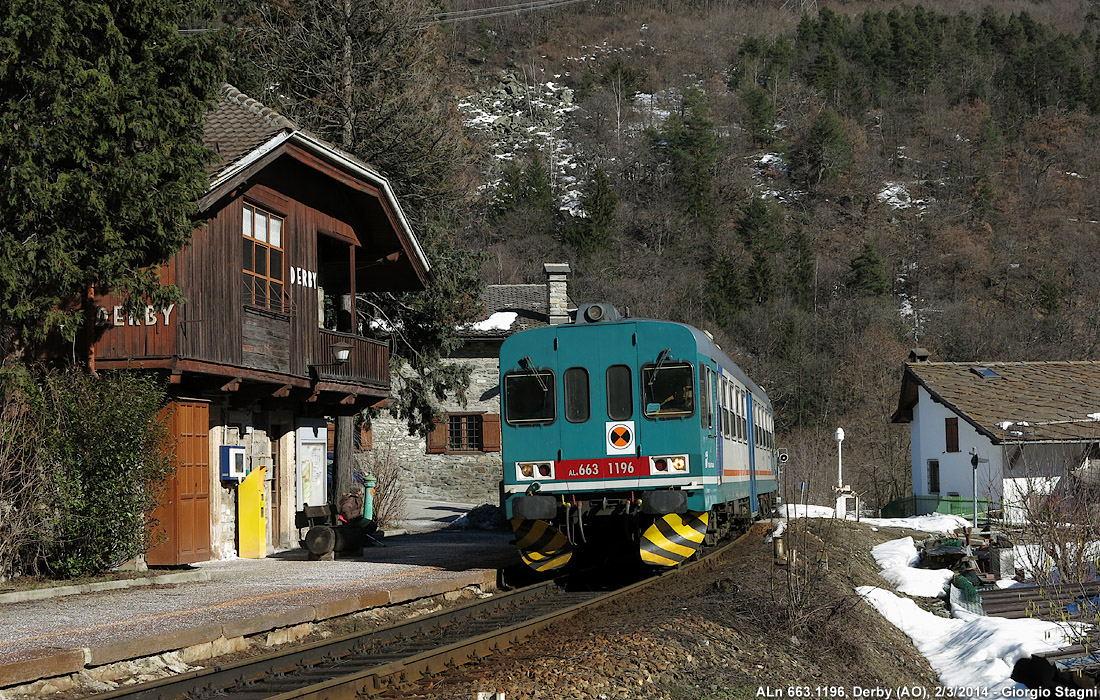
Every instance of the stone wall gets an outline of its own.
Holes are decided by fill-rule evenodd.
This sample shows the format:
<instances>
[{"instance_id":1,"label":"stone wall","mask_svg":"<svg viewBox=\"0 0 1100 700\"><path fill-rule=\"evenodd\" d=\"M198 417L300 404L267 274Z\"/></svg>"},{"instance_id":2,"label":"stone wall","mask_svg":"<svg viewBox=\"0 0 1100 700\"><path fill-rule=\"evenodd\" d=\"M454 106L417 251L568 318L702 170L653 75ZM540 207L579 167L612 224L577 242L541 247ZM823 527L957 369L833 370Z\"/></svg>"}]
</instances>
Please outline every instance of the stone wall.
<instances>
[{"instance_id":1,"label":"stone wall","mask_svg":"<svg viewBox=\"0 0 1100 700\"><path fill-rule=\"evenodd\" d=\"M387 450L392 452L403 472L405 485L404 493L407 498L458 502L476 505L484 503L498 504L499 500L499 483L501 479L501 452L492 452L477 454L427 454L425 438L409 435L405 423L384 414L372 422L372 451L381 455ZM472 367L471 380L465 408L451 399L441 407L447 411L483 411L489 414L500 413L498 363L495 352L492 357L470 357L447 361L469 363Z\"/></svg>"}]
</instances>

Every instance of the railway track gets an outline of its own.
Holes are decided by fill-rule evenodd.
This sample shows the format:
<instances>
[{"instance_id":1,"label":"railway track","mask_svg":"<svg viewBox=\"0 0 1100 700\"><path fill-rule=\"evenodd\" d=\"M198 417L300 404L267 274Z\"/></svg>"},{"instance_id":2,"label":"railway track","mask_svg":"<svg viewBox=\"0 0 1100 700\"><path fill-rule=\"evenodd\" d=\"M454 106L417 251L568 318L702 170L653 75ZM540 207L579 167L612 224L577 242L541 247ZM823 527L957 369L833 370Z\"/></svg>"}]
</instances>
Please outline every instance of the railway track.
<instances>
[{"instance_id":1,"label":"railway track","mask_svg":"<svg viewBox=\"0 0 1100 700\"><path fill-rule=\"evenodd\" d=\"M680 576L710 563L740 539L716 548L698 560L610 591L572 590L554 581L536 584L383 629L350 634L233 663L220 665L97 695L100 699L153 700L228 698L236 700L335 700L367 697L403 687L518 644L543 628L579 613L671 577Z\"/></svg>"}]
</instances>

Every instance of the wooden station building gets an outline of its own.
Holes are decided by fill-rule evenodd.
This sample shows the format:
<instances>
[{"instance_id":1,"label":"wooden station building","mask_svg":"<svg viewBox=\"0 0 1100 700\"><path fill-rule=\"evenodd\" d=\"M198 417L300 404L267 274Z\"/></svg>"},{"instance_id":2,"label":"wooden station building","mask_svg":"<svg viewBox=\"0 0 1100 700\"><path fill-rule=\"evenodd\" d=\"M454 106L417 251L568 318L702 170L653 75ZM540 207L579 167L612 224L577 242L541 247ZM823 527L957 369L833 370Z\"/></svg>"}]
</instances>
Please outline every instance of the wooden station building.
<instances>
[{"instance_id":1,"label":"wooden station building","mask_svg":"<svg viewBox=\"0 0 1100 700\"><path fill-rule=\"evenodd\" d=\"M389 346L367 336L348 310L356 292L420 290L429 282L432 271L388 181L365 163L302 130L286 118L227 85L205 123L205 141L220 156L211 173L209 189L197 205L200 224L188 245L167 263L163 278L182 289L186 302L130 317L113 296L95 297L97 320L89 354L94 369L144 369L165 374L173 401L169 408L171 430L177 439L177 469L157 515L169 539L146 554L149 564L182 564L237 555L236 480L221 478L227 447L242 448L247 468L266 467L267 550L296 546L295 510L328 502L326 416L347 415L384 400L390 391ZM348 356L342 363L334 358L338 349Z\"/></svg>"}]
</instances>

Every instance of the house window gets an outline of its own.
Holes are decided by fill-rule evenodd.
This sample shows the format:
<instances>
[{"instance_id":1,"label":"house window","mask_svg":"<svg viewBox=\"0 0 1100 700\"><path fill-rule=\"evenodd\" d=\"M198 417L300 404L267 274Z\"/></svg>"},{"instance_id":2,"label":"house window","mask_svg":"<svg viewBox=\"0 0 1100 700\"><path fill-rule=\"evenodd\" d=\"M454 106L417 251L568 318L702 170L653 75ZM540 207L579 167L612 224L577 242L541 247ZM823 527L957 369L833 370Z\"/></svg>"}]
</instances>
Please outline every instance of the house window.
<instances>
[{"instance_id":1,"label":"house window","mask_svg":"<svg viewBox=\"0 0 1100 700\"><path fill-rule=\"evenodd\" d=\"M946 452L950 453L959 452L959 444L958 421L957 417L945 418Z\"/></svg>"},{"instance_id":2,"label":"house window","mask_svg":"<svg viewBox=\"0 0 1100 700\"><path fill-rule=\"evenodd\" d=\"M284 290L283 218L250 204L245 204L243 212L242 242L243 254L243 299L245 304L283 313L287 311Z\"/></svg>"},{"instance_id":3,"label":"house window","mask_svg":"<svg viewBox=\"0 0 1100 700\"><path fill-rule=\"evenodd\" d=\"M449 413L435 418L433 430L428 437L427 448L428 453L480 453L500 450L500 414L464 413Z\"/></svg>"},{"instance_id":4,"label":"house window","mask_svg":"<svg viewBox=\"0 0 1100 700\"><path fill-rule=\"evenodd\" d=\"M940 490L940 485L939 460L928 460L928 472L929 494L939 494Z\"/></svg>"},{"instance_id":5,"label":"house window","mask_svg":"<svg viewBox=\"0 0 1100 700\"><path fill-rule=\"evenodd\" d=\"M460 415L450 414L448 418L448 446L451 451L481 451L482 423L482 416L477 414L471 415Z\"/></svg>"}]
</instances>

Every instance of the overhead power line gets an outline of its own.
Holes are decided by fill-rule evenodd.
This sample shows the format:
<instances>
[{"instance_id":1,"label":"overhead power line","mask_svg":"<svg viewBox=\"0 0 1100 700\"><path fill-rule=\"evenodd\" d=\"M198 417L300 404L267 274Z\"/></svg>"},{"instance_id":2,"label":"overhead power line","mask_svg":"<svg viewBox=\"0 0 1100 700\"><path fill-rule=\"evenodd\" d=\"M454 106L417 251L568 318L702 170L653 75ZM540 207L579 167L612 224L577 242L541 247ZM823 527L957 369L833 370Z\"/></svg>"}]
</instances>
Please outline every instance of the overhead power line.
<instances>
[{"instance_id":1,"label":"overhead power line","mask_svg":"<svg viewBox=\"0 0 1100 700\"><path fill-rule=\"evenodd\" d=\"M425 25L431 24L452 23L486 18L509 14L517 14L522 12L551 9L590 0L531 0L526 2L494 6L483 8L448 12L431 15L426 18Z\"/></svg>"}]
</instances>

